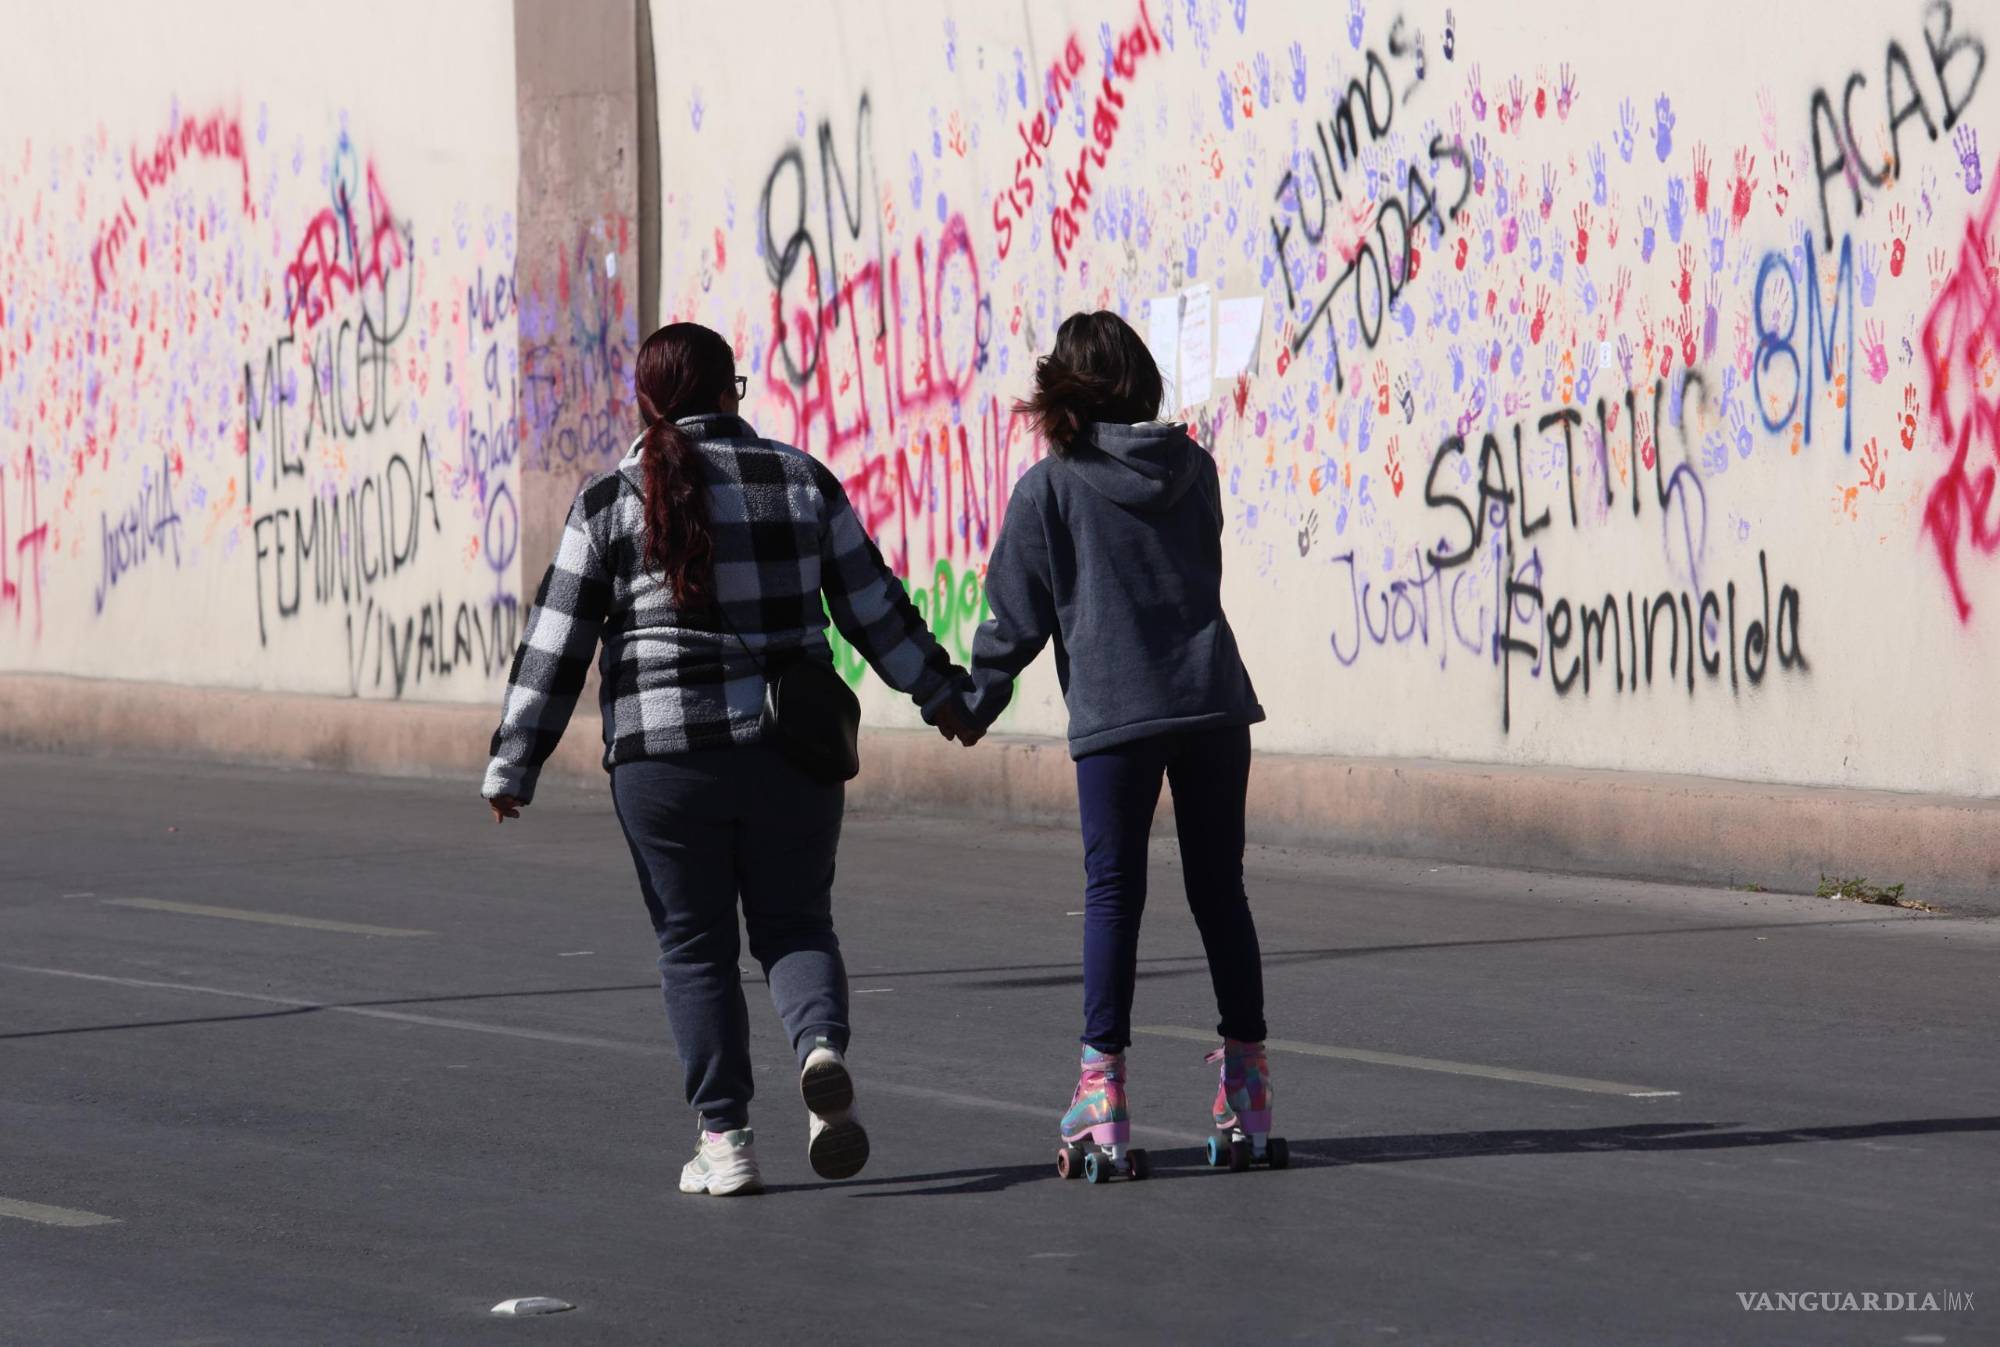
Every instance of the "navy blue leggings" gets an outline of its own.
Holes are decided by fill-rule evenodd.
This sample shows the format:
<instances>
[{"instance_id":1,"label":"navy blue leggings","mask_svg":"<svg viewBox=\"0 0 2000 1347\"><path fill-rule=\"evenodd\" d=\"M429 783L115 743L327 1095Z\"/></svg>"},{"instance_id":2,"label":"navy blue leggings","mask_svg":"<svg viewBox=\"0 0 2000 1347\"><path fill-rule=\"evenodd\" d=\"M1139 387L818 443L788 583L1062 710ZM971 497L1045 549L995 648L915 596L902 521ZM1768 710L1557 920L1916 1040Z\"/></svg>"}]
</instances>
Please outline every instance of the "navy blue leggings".
<instances>
[{"instance_id":1,"label":"navy blue leggings","mask_svg":"<svg viewBox=\"0 0 2000 1347\"><path fill-rule=\"evenodd\" d=\"M1266 1035L1258 939L1243 884L1244 818L1251 749L1248 727L1154 736L1083 757L1076 762L1087 880L1084 927L1085 1015L1084 1043L1106 1051L1122 1051L1129 1043L1139 930L1147 892L1147 843L1164 776L1172 791L1187 899L1203 942L1220 1017L1220 1035L1260 1043Z\"/></svg>"}]
</instances>

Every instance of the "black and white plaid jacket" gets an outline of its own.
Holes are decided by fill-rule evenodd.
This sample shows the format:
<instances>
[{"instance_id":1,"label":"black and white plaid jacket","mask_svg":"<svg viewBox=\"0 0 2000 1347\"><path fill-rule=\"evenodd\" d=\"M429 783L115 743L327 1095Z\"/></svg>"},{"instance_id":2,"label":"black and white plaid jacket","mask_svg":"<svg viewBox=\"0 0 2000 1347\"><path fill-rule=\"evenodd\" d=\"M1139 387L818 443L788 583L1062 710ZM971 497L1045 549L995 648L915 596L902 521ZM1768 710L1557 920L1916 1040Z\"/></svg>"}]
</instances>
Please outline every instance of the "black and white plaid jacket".
<instances>
[{"instance_id":1,"label":"black and white plaid jacket","mask_svg":"<svg viewBox=\"0 0 2000 1347\"><path fill-rule=\"evenodd\" d=\"M606 765L684 751L757 742L765 682L757 663L801 652L830 661L826 614L888 684L916 699L929 717L951 697L963 676L940 647L857 518L837 477L801 450L763 439L734 415L712 415L681 420L706 472L717 599L726 618L678 608L670 589L643 564L644 477L637 443L615 470L587 482L572 505L557 552L537 592L512 669L481 793L531 800L538 773L564 731L598 641Z\"/></svg>"}]
</instances>

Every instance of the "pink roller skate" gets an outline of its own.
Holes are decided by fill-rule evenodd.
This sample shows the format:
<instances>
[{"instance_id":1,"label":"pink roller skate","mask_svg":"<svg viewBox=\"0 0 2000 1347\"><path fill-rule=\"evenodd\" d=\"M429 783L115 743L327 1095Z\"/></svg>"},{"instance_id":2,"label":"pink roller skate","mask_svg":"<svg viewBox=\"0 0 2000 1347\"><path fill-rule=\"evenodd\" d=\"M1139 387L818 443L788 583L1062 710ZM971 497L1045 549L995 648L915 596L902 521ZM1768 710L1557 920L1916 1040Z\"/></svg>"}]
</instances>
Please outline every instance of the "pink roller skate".
<instances>
[{"instance_id":1,"label":"pink roller skate","mask_svg":"<svg viewBox=\"0 0 2000 1347\"><path fill-rule=\"evenodd\" d=\"M1221 1078L1212 1111L1216 1131L1207 1141L1207 1162L1212 1167L1226 1166L1233 1172L1240 1172L1259 1162L1273 1169L1287 1168L1289 1159L1286 1139L1270 1135L1273 1094L1268 1071L1264 1044L1225 1039L1222 1047L1206 1055L1207 1063L1222 1062Z\"/></svg>"},{"instance_id":2,"label":"pink roller skate","mask_svg":"<svg viewBox=\"0 0 2000 1347\"><path fill-rule=\"evenodd\" d=\"M1080 1177L1093 1184L1106 1182L1116 1172L1137 1180L1150 1176L1150 1165L1146 1151L1129 1147L1130 1125L1125 1089L1125 1059L1123 1053L1106 1053L1087 1045L1082 1052L1080 1076L1071 1105L1059 1125L1063 1143L1057 1158L1057 1173L1066 1179Z\"/></svg>"}]
</instances>

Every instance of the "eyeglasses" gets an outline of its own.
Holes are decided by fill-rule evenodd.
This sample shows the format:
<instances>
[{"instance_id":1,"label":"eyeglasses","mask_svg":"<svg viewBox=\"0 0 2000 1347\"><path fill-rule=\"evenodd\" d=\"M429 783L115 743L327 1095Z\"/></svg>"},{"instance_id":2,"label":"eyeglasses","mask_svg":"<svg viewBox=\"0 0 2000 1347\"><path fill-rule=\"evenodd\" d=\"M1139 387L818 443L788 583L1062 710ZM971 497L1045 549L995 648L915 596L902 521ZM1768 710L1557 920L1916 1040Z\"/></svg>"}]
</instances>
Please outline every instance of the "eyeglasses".
<instances>
[{"instance_id":1,"label":"eyeglasses","mask_svg":"<svg viewBox=\"0 0 2000 1347\"><path fill-rule=\"evenodd\" d=\"M747 396L748 382L747 376L737 375L734 379L735 393L739 400Z\"/></svg>"}]
</instances>

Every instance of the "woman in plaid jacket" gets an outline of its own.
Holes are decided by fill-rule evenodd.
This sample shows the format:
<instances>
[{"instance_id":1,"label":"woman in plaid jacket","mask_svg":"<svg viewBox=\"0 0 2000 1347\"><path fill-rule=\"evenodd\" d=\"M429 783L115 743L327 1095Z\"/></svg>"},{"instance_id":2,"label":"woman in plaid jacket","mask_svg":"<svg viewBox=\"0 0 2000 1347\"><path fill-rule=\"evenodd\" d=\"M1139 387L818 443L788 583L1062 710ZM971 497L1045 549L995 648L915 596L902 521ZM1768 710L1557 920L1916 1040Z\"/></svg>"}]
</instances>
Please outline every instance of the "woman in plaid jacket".
<instances>
[{"instance_id":1,"label":"woman in plaid jacket","mask_svg":"<svg viewBox=\"0 0 2000 1347\"><path fill-rule=\"evenodd\" d=\"M681 1176L681 1191L723 1195L761 1190L747 1113L752 1091L747 1015L738 972L737 906L801 1065L801 1090L812 1116L809 1160L823 1178L857 1173L869 1153L843 1057L848 1041L848 986L829 907L845 791L810 776L763 739L764 668L798 658L828 661L827 614L887 684L911 696L947 735L970 734L955 697L962 680L859 522L838 479L799 449L760 438L736 413L745 388L726 339L699 324L676 323L652 334L637 353L634 382L646 429L614 470L591 479L579 492L523 630L482 790L497 820L518 816L565 727L598 645L606 770L658 942L665 1004L703 1140Z\"/></svg>"}]
</instances>

